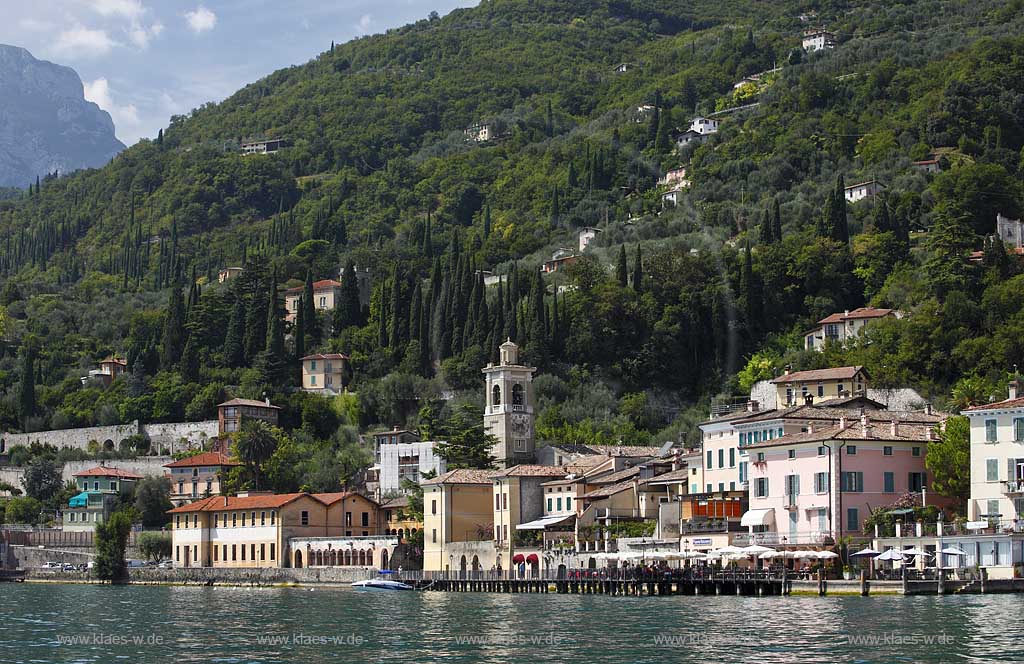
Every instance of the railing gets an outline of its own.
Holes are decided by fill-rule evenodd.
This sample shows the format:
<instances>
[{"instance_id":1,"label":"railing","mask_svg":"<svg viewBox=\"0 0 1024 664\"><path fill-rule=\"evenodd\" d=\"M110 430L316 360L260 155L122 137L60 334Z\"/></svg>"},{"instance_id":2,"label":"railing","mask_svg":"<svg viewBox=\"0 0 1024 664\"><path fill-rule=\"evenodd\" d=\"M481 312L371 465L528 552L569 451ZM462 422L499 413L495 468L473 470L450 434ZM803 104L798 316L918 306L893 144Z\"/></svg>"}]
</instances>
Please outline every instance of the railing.
<instances>
[{"instance_id":1,"label":"railing","mask_svg":"<svg viewBox=\"0 0 1024 664\"><path fill-rule=\"evenodd\" d=\"M554 582L561 581L572 581L603 580L656 582L661 581L780 581L784 578L794 579L794 574L791 570L784 574L782 566L776 566L760 569L720 568L708 566L698 566L682 568L657 567L640 563L626 567L604 568L574 568L548 567L540 568L535 572L528 564L521 574L518 568L485 570L419 571L403 571L395 574L390 578L404 582L457 581L462 580L484 581L529 580Z\"/></svg>"},{"instance_id":2,"label":"railing","mask_svg":"<svg viewBox=\"0 0 1024 664\"><path fill-rule=\"evenodd\" d=\"M744 533L733 536L732 544L736 546L745 546L753 544L766 545L826 545L832 542L831 534L826 531L812 531L808 532L799 532L792 534L774 532L752 533Z\"/></svg>"},{"instance_id":3,"label":"railing","mask_svg":"<svg viewBox=\"0 0 1024 664\"><path fill-rule=\"evenodd\" d=\"M1011 481L1003 482L1003 493L1010 495L1019 495L1024 494L1024 480L1015 480Z\"/></svg>"},{"instance_id":4,"label":"railing","mask_svg":"<svg viewBox=\"0 0 1024 664\"><path fill-rule=\"evenodd\" d=\"M685 521L680 523L679 531L681 535L697 533L715 533L730 532L730 526L735 529L740 527L739 522L735 521L731 522L724 519L715 519L711 520L705 520Z\"/></svg>"}]
</instances>

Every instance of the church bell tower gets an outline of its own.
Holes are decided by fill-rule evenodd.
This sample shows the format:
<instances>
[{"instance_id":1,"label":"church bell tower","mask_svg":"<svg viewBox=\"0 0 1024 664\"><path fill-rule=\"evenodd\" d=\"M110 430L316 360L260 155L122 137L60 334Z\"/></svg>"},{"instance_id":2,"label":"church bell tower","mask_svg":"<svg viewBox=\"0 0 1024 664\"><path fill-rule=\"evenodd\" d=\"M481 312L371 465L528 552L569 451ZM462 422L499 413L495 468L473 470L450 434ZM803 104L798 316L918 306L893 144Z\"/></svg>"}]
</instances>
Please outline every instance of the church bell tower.
<instances>
[{"instance_id":1,"label":"church bell tower","mask_svg":"<svg viewBox=\"0 0 1024 664\"><path fill-rule=\"evenodd\" d=\"M532 380L536 368L519 365L519 347L509 339L499 347L500 361L498 365L489 364L483 371L486 382L484 421L485 430L496 437L498 441L492 453L499 465L506 467L532 461L535 451L534 410L533 406L534 398Z\"/></svg>"}]
</instances>

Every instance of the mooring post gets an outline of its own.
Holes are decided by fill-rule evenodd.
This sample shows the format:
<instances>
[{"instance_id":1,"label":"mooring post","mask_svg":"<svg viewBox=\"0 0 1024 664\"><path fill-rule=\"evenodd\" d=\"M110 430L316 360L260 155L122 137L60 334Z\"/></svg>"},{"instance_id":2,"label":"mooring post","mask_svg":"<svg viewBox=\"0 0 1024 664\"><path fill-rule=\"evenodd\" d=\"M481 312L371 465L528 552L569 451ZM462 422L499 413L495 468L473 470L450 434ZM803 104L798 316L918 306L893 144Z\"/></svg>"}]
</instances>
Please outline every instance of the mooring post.
<instances>
[{"instance_id":1,"label":"mooring post","mask_svg":"<svg viewBox=\"0 0 1024 664\"><path fill-rule=\"evenodd\" d=\"M867 578L867 571L862 569L860 575L860 592L861 596L869 596L869 590Z\"/></svg>"}]
</instances>

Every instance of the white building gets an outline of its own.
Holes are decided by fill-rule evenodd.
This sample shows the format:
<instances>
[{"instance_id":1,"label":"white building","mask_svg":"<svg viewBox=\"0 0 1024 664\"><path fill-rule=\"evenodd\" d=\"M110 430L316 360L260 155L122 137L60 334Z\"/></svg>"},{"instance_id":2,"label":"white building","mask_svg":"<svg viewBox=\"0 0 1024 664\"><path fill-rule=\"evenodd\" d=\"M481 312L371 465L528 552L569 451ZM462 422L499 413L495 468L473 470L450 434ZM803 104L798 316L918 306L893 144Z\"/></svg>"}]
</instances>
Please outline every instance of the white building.
<instances>
[{"instance_id":1,"label":"white building","mask_svg":"<svg viewBox=\"0 0 1024 664\"><path fill-rule=\"evenodd\" d=\"M464 133L467 138L475 142L480 143L487 142L495 138L495 133L491 124L487 123L475 123L466 129Z\"/></svg>"},{"instance_id":2,"label":"white building","mask_svg":"<svg viewBox=\"0 0 1024 664\"><path fill-rule=\"evenodd\" d=\"M1009 384L1008 399L995 403L968 408L963 413L970 421L971 477L971 497L968 509L968 518L975 521L986 520L1008 521L1024 519L1024 398L1019 393L1020 385L1015 379Z\"/></svg>"},{"instance_id":3,"label":"white building","mask_svg":"<svg viewBox=\"0 0 1024 664\"><path fill-rule=\"evenodd\" d=\"M998 236L1007 246L1011 250L1024 248L1024 222L1020 219L1014 220L997 213L997 232Z\"/></svg>"},{"instance_id":4,"label":"white building","mask_svg":"<svg viewBox=\"0 0 1024 664\"><path fill-rule=\"evenodd\" d=\"M848 202L853 203L871 197L878 195L885 188L882 183L875 180L859 183L845 187L845 197Z\"/></svg>"},{"instance_id":5,"label":"white building","mask_svg":"<svg viewBox=\"0 0 1024 664\"><path fill-rule=\"evenodd\" d=\"M866 325L871 321L889 317L902 318L903 314L897 310L871 307L864 307L853 310L846 310L842 313L835 313L819 321L813 329L805 333L805 349L823 351L826 344L835 343L841 344L860 335Z\"/></svg>"},{"instance_id":6,"label":"white building","mask_svg":"<svg viewBox=\"0 0 1024 664\"><path fill-rule=\"evenodd\" d=\"M379 490L382 495L394 492L406 492L403 486L403 479L419 484L423 475L432 471L438 475L447 471L446 461L435 452L439 441L418 441L381 444L378 449L379 455Z\"/></svg>"},{"instance_id":7,"label":"white building","mask_svg":"<svg viewBox=\"0 0 1024 664\"><path fill-rule=\"evenodd\" d=\"M712 134L717 132L719 128L719 121L717 120L701 116L697 116L692 121L689 130L702 135Z\"/></svg>"},{"instance_id":8,"label":"white building","mask_svg":"<svg viewBox=\"0 0 1024 664\"><path fill-rule=\"evenodd\" d=\"M821 29L811 29L804 32L802 43L803 49L808 52L814 52L822 50L835 48L836 44L835 33Z\"/></svg>"},{"instance_id":9,"label":"white building","mask_svg":"<svg viewBox=\"0 0 1024 664\"><path fill-rule=\"evenodd\" d=\"M579 247L579 251L582 252L589 246L590 242L596 238L597 234L601 232L600 229L592 227L585 227L580 230L578 235Z\"/></svg>"},{"instance_id":10,"label":"white building","mask_svg":"<svg viewBox=\"0 0 1024 664\"><path fill-rule=\"evenodd\" d=\"M243 156L262 154L270 154L278 152L281 149L288 146L288 141L285 139L254 139L241 142L241 149Z\"/></svg>"}]
</instances>

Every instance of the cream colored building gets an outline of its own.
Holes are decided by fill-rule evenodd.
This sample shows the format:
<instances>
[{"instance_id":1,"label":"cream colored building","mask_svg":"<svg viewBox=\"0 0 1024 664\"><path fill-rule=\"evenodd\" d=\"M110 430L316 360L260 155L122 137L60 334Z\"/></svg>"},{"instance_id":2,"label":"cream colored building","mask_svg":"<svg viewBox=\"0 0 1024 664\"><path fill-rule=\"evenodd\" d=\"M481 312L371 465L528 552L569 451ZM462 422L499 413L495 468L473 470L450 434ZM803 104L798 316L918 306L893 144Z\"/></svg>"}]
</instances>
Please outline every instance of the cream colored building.
<instances>
[{"instance_id":1,"label":"cream colored building","mask_svg":"<svg viewBox=\"0 0 1024 664\"><path fill-rule=\"evenodd\" d=\"M424 570L432 571L468 569L489 569L494 563L493 521L494 517L492 471L469 469L459 469L447 472L435 478L422 482L424 513ZM470 554L466 543L472 543L480 552ZM474 565L473 556L477 557Z\"/></svg>"},{"instance_id":2,"label":"cream colored building","mask_svg":"<svg viewBox=\"0 0 1024 664\"><path fill-rule=\"evenodd\" d=\"M963 413L970 421L971 496L968 511L968 518L975 521L987 520L1024 523L1024 397L1021 393L1019 381L1014 380L1009 384L1008 399L999 402L967 408Z\"/></svg>"},{"instance_id":3,"label":"cream colored building","mask_svg":"<svg viewBox=\"0 0 1024 664\"><path fill-rule=\"evenodd\" d=\"M206 452L178 460L163 466L168 469L168 477L171 485L170 498L173 505L179 506L198 499L221 494L222 475L232 468L242 464L220 452Z\"/></svg>"},{"instance_id":4,"label":"cream colored building","mask_svg":"<svg viewBox=\"0 0 1024 664\"><path fill-rule=\"evenodd\" d=\"M545 515L545 481L565 477L565 471L559 467L531 465L519 465L491 474L493 485L493 517L495 546L497 554L495 563L497 567L507 568L517 548L537 549L537 543L524 541L532 536L518 531L518 526L536 521Z\"/></svg>"},{"instance_id":5,"label":"cream colored building","mask_svg":"<svg viewBox=\"0 0 1024 664\"><path fill-rule=\"evenodd\" d=\"M231 497L216 496L199 500L173 509L168 512L172 519L172 548L175 567L304 567L307 562L302 551L292 552L289 547L291 539L297 537L368 537L378 535L380 530L378 504L356 492L317 494L300 493L276 494L250 492Z\"/></svg>"},{"instance_id":6,"label":"cream colored building","mask_svg":"<svg viewBox=\"0 0 1024 664\"><path fill-rule=\"evenodd\" d=\"M519 347L509 339L500 346L500 363L496 365L489 364L483 371L486 378L484 425L486 431L497 438L498 442L492 453L500 466L507 467L532 460L535 452L534 414L533 405L534 396L532 378L537 368L519 365Z\"/></svg>"},{"instance_id":7,"label":"cream colored building","mask_svg":"<svg viewBox=\"0 0 1024 664\"><path fill-rule=\"evenodd\" d=\"M334 280L328 279L318 281L313 283L313 300L315 311L332 311L340 299L341 283ZM304 292L304 287L300 286L285 291L286 320L292 322L297 318L299 304Z\"/></svg>"},{"instance_id":8,"label":"cream colored building","mask_svg":"<svg viewBox=\"0 0 1024 664\"><path fill-rule=\"evenodd\" d=\"M844 367L792 372L788 368L784 375L775 378L772 382L776 387L777 403L781 408L805 403L809 397L813 401L842 398L850 395L865 394L868 386L869 377L863 366L848 366Z\"/></svg>"},{"instance_id":9,"label":"cream colored building","mask_svg":"<svg viewBox=\"0 0 1024 664\"><path fill-rule=\"evenodd\" d=\"M902 318L902 312L892 309L868 307L863 307L851 311L847 310L841 313L835 313L817 322L814 328L805 333L805 350L823 350L827 344L837 343L841 344L858 337L869 322L889 317Z\"/></svg>"},{"instance_id":10,"label":"cream colored building","mask_svg":"<svg viewBox=\"0 0 1024 664\"><path fill-rule=\"evenodd\" d=\"M349 356L338 353L331 354L319 354L309 355L301 358L302 366L302 390L309 392L318 392L333 395L343 392L347 385Z\"/></svg>"}]
</instances>

